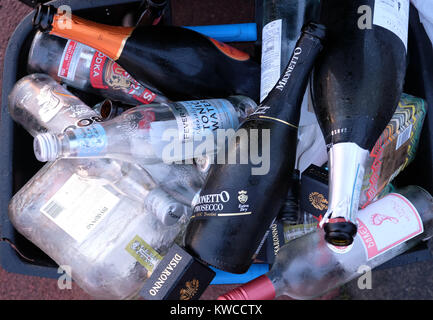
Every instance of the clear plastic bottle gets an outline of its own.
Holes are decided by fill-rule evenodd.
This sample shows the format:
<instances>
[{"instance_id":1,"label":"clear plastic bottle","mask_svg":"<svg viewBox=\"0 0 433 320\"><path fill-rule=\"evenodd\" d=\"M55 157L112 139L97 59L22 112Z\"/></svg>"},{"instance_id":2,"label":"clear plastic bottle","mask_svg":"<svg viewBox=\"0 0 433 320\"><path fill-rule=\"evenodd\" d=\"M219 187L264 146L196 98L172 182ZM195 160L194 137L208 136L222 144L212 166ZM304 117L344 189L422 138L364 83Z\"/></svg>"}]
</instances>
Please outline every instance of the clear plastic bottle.
<instances>
[{"instance_id":1,"label":"clear plastic bottle","mask_svg":"<svg viewBox=\"0 0 433 320\"><path fill-rule=\"evenodd\" d=\"M254 111L257 106L255 102L248 97L240 96L234 96L224 99L200 100L159 104L143 105L127 110L119 116L106 122L70 131L57 135L49 133L36 136L34 143L34 149L37 159L41 161L52 161L58 158L78 158L82 157L109 158L131 161L139 160L141 164L151 164L161 162L174 162L193 158L199 146L205 144L207 153L213 154L218 150L216 129L236 129L241 121ZM209 141L214 143L209 148Z\"/></svg>"},{"instance_id":2,"label":"clear plastic bottle","mask_svg":"<svg viewBox=\"0 0 433 320\"><path fill-rule=\"evenodd\" d=\"M309 299L314 298L357 277L361 266L368 267L372 269L384 263L394 257L408 250L420 242L428 239L433 236L433 198L427 191L417 186L408 186L398 190L371 204L358 213L359 231L350 247L337 247L325 242L323 228L317 231L296 239L286 244L280 249L273 267L268 273L241 286L220 297L221 300L265 300L284 295L297 299Z\"/></svg>"}]
</instances>

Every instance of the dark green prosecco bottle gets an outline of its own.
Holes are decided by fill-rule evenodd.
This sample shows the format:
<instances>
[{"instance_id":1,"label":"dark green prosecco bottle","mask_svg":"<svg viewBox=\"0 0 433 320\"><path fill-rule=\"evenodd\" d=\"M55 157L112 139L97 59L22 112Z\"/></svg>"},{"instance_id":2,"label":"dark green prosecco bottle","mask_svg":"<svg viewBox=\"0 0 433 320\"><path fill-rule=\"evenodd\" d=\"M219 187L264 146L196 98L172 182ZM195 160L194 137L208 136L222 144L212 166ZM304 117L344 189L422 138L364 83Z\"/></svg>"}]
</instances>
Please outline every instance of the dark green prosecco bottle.
<instances>
[{"instance_id":1,"label":"dark green prosecco bottle","mask_svg":"<svg viewBox=\"0 0 433 320\"><path fill-rule=\"evenodd\" d=\"M380 0L335 0L322 2L320 20L327 27L328 35L327 45L313 72L312 93L314 109L320 126L328 146L329 188L329 201L328 210L321 223L325 230L327 241L337 246L349 246L357 232L357 214L366 162L375 143L390 121L395 111L402 93L406 70L409 0L390 1Z\"/></svg>"},{"instance_id":2,"label":"dark green prosecco bottle","mask_svg":"<svg viewBox=\"0 0 433 320\"><path fill-rule=\"evenodd\" d=\"M39 5L36 10L33 23L40 31L79 42L96 49L115 61L129 73L134 79L143 84L150 83L170 99L174 101L180 101L188 99L219 98L224 98L231 95L245 95L258 102L260 87L260 64L252 60L248 54L230 46L191 30L175 26L141 26L133 27L111 26L90 21L73 15L69 16L65 13L58 13L56 7L45 5Z\"/></svg>"},{"instance_id":3,"label":"dark green prosecco bottle","mask_svg":"<svg viewBox=\"0 0 433 320\"><path fill-rule=\"evenodd\" d=\"M237 133L244 133L250 143L258 142L258 154L262 154L262 165L259 169L251 156L254 151L250 147L247 164L228 164L228 157L232 154L236 154L236 159L240 159L244 153L242 138L229 140L225 153L225 164L213 164L194 208L193 214L185 235L185 248L206 263L231 273L244 273L249 268L266 232L282 207L292 180L287 178L293 173L295 159L297 138L297 128L300 116L300 107L311 70L322 48L325 30L322 25L311 23L304 28L290 60L280 79L259 107L240 126ZM265 153L269 154L267 166L266 161Z\"/></svg>"}]
</instances>

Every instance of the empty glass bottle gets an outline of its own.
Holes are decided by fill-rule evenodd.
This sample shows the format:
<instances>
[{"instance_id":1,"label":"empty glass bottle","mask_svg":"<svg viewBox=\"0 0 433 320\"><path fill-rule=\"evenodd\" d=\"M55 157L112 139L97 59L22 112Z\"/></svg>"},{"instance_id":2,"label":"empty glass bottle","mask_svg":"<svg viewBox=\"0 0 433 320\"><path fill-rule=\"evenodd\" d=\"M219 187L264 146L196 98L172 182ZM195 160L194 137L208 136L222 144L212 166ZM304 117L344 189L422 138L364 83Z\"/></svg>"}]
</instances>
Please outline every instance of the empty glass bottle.
<instances>
[{"instance_id":1,"label":"empty glass bottle","mask_svg":"<svg viewBox=\"0 0 433 320\"><path fill-rule=\"evenodd\" d=\"M141 164L151 164L161 162L166 163L191 159L197 155L196 151L200 145L206 154L214 154L218 148L217 143L225 143L225 141L217 141L217 129L236 129L241 121L249 115L257 106L255 102L248 97L240 96L234 96L224 99L200 100L159 104L143 105L128 110L112 120L56 135L49 133L36 136L34 143L34 149L37 159L41 161L52 161L58 158L80 158L84 157L105 158L112 158L134 162L139 158Z\"/></svg>"},{"instance_id":2,"label":"empty glass bottle","mask_svg":"<svg viewBox=\"0 0 433 320\"><path fill-rule=\"evenodd\" d=\"M279 251L274 264L268 273L241 286L220 297L221 300L268 300L279 296L286 295L296 299L310 299L318 296L355 278L360 275L359 270L366 271L376 267L411 248L420 242L433 236L433 198L427 191L417 186L410 186L400 189L371 204L359 212L358 217L359 231L350 247L338 247L325 242L323 229L317 229L317 231L296 239L284 245Z\"/></svg>"},{"instance_id":3,"label":"empty glass bottle","mask_svg":"<svg viewBox=\"0 0 433 320\"><path fill-rule=\"evenodd\" d=\"M98 114L49 76L44 74L31 74L18 81L9 95L9 111L13 119L20 124L33 136L44 132L59 133L79 127L85 127L96 121L100 123L101 119ZM104 178L108 181L116 181L121 190L142 204L159 218L165 224L174 224L181 216L187 212L187 208L161 189L159 185L148 172L136 165L108 159L93 160L92 164L88 163L89 159L72 162L71 167L78 165L108 167L105 171L101 169L99 178ZM134 174L127 173L134 169Z\"/></svg>"},{"instance_id":4,"label":"empty glass bottle","mask_svg":"<svg viewBox=\"0 0 433 320\"><path fill-rule=\"evenodd\" d=\"M149 211L143 203L130 194L135 194L136 190L131 190L131 179L136 180L137 169L129 164L120 166L118 161L81 161L73 160L60 160L47 164L23 187L13 197L9 205L9 217L16 230L36 245L61 266L69 266L73 280L89 294L98 299L125 299L135 297L162 257L185 227L189 219L185 213L174 225L166 226ZM158 200L153 203L157 208L164 205Z\"/></svg>"},{"instance_id":5,"label":"empty glass bottle","mask_svg":"<svg viewBox=\"0 0 433 320\"><path fill-rule=\"evenodd\" d=\"M36 32L29 51L28 62L28 69L30 73L40 72L48 74L57 81L64 83L71 87L87 92L95 94L117 101L132 105L165 102L169 100L157 89L147 83L142 84L138 82L121 67L102 53L90 47L78 42L42 33L43 32Z\"/></svg>"},{"instance_id":6,"label":"empty glass bottle","mask_svg":"<svg viewBox=\"0 0 433 320\"><path fill-rule=\"evenodd\" d=\"M263 0L263 19L262 42L261 68L260 95L260 101L263 101L280 77L286 66L295 48L296 43L300 35L302 26L312 21L318 17L320 0Z\"/></svg>"},{"instance_id":7,"label":"empty glass bottle","mask_svg":"<svg viewBox=\"0 0 433 320\"><path fill-rule=\"evenodd\" d=\"M13 196L9 205L9 217L16 230L36 245L61 266L68 271L76 283L89 294L98 299L123 299L135 297L164 254L183 232L189 219L188 208L175 201L160 189L147 172L136 164L106 159L61 159L47 164ZM98 115L48 76L39 74L28 76L17 84L9 98L9 109L13 118L32 134L47 132L59 133L81 121L80 115Z\"/></svg>"}]
</instances>

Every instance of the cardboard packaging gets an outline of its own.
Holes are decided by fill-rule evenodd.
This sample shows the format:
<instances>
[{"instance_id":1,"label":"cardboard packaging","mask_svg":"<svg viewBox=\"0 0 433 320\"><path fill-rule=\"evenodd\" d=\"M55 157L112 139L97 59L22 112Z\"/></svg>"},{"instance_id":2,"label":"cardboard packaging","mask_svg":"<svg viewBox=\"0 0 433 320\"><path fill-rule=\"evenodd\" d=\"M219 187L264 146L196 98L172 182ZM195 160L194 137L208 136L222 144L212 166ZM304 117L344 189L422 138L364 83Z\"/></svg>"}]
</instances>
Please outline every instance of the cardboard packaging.
<instances>
[{"instance_id":1,"label":"cardboard packaging","mask_svg":"<svg viewBox=\"0 0 433 320\"><path fill-rule=\"evenodd\" d=\"M198 300L215 276L215 272L205 265L194 258L178 245L174 244L158 265L141 290L140 295L146 300Z\"/></svg>"}]
</instances>

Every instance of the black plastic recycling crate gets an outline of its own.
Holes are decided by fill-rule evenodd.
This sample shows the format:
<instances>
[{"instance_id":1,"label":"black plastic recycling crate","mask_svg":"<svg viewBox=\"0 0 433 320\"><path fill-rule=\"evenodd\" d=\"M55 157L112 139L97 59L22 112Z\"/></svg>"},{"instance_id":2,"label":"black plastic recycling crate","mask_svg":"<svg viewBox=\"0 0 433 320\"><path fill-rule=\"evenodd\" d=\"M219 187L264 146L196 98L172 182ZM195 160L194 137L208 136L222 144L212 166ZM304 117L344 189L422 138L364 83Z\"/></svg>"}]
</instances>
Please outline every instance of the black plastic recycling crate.
<instances>
[{"instance_id":1,"label":"black plastic recycling crate","mask_svg":"<svg viewBox=\"0 0 433 320\"><path fill-rule=\"evenodd\" d=\"M27 56L35 31L32 25L33 12L24 18L15 30L9 41L6 52L4 62L3 81L0 120L0 181L0 236L9 240L16 247L17 251L7 242L0 242L0 266L8 272L52 278L59 278L57 264L38 248L16 231L8 217L8 205L11 198L43 165L37 161L32 153L32 137L20 126L14 123L8 112L8 96L16 82L27 74ZM50 1L54 6L66 5L70 6L74 13L88 19L103 23L120 25L123 15L139 7L141 0L66 0L62 1ZM163 23L169 23L171 17L169 7L163 19Z\"/></svg>"},{"instance_id":2,"label":"black plastic recycling crate","mask_svg":"<svg viewBox=\"0 0 433 320\"><path fill-rule=\"evenodd\" d=\"M8 95L17 81L26 75L27 55L34 33L32 22L33 13L29 13L18 26L9 41L4 61L3 81L0 120L0 236L9 239L24 256L35 261L29 261L22 257L6 242L0 242L0 266L8 272L29 275L52 278L58 278L57 264L15 230L8 217L8 205L11 198L42 166L33 156L32 138L23 128L15 124L9 115L7 103ZM433 109L433 49L419 20L417 11L411 5L409 40L409 64L404 92L426 99L429 106ZM433 195L433 110L428 110L416 159L410 166L395 179L395 185L419 184ZM140 1L126 0L66 0L64 1L50 1L55 5L69 5L76 14L85 18L108 24L120 24L122 14L139 5ZM425 243L391 260L378 268L388 268L418 261L425 261L433 258ZM260 39L255 43L255 55L260 52ZM256 12L260 13L260 1L256 1ZM256 15L256 22L261 31L260 17ZM423 168L423 172L418 172L419 168ZM168 14L164 19L171 19Z\"/></svg>"}]
</instances>

